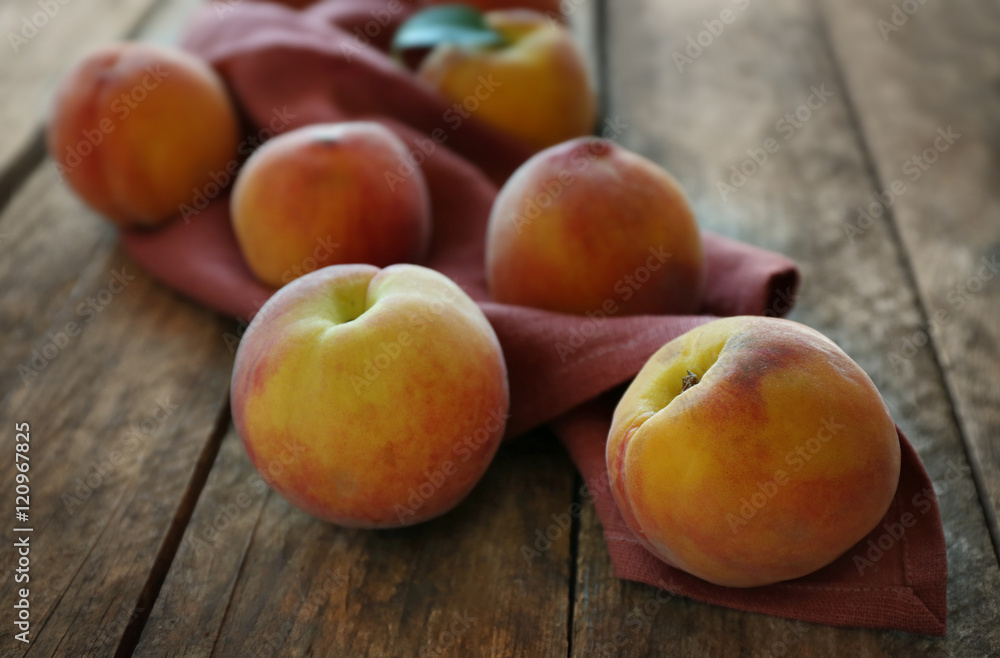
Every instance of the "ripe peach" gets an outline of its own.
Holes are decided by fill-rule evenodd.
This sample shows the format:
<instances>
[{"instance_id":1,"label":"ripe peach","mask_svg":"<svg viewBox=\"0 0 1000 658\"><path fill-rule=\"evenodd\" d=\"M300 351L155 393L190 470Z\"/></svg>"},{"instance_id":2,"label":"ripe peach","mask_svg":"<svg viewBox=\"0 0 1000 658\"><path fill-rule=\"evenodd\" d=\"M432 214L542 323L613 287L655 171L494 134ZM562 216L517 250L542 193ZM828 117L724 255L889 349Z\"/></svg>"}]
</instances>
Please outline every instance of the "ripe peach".
<instances>
[{"instance_id":1,"label":"ripe peach","mask_svg":"<svg viewBox=\"0 0 1000 658\"><path fill-rule=\"evenodd\" d=\"M581 138L548 149L530 158L511 176L496 198L490 215L486 252L487 276L493 297L500 302L577 314L592 312L619 314L694 313L700 308L703 279L703 256L699 231L685 195L673 177L652 162L613 143L593 138Z\"/></svg>"},{"instance_id":2,"label":"ripe peach","mask_svg":"<svg viewBox=\"0 0 1000 658\"><path fill-rule=\"evenodd\" d=\"M116 223L125 226L153 226L171 217L211 180L210 175L226 171L237 158L238 120L221 79L206 63L180 50L143 43L120 43L102 48L87 56L67 74L57 91L48 131L48 150L67 182L84 201Z\"/></svg>"},{"instance_id":3,"label":"ripe peach","mask_svg":"<svg viewBox=\"0 0 1000 658\"><path fill-rule=\"evenodd\" d=\"M239 174L233 190L231 215L235 233L246 261L260 280L276 288L311 270L330 264L363 263L381 266L421 259L427 250L431 227L429 193L419 168L407 177L386 178L387 172L396 172L409 153L401 140L388 129L372 121L309 125L276 137L255 151Z\"/></svg>"},{"instance_id":4,"label":"ripe peach","mask_svg":"<svg viewBox=\"0 0 1000 658\"><path fill-rule=\"evenodd\" d=\"M502 10L485 13L484 22L506 41L502 47L475 47L441 43L420 64L418 76L455 104L456 111L463 116L475 116L539 149L592 132L596 119L596 100L582 52L565 26L541 13L528 10Z\"/></svg>"},{"instance_id":5,"label":"ripe peach","mask_svg":"<svg viewBox=\"0 0 1000 658\"><path fill-rule=\"evenodd\" d=\"M481 310L455 283L440 273L416 265L395 265L381 270L371 265L337 265L308 274L279 290L254 318L240 342L232 377L231 400L235 426L252 460L264 479L291 503L320 518L345 526L381 528L409 525L443 514L463 499L484 473L503 435L509 403L505 362L496 336Z\"/></svg>"},{"instance_id":6,"label":"ripe peach","mask_svg":"<svg viewBox=\"0 0 1000 658\"><path fill-rule=\"evenodd\" d=\"M811 328L786 320L757 317L736 317L712 321L668 343L649 359L616 408L607 446L607 461L612 491L627 524L651 552L672 565L715 584L737 587L757 586L799 577L827 565L864 537L884 516L894 496L899 477L900 449L894 424L880 394L865 372L831 341Z\"/></svg>"}]
</instances>

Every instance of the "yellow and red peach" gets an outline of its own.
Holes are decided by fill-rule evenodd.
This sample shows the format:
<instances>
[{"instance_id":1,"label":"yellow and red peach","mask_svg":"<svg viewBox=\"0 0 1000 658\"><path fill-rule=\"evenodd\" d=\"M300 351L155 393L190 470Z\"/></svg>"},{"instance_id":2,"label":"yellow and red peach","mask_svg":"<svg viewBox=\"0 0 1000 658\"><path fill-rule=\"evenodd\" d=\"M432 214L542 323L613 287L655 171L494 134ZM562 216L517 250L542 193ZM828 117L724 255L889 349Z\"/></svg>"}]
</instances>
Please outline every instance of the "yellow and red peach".
<instances>
[{"instance_id":1,"label":"yellow and red peach","mask_svg":"<svg viewBox=\"0 0 1000 658\"><path fill-rule=\"evenodd\" d=\"M334 124L317 124L290 131L267 142L250 157L238 175L232 194L231 218L239 246L252 271L261 281L277 288L308 271L331 264L366 263L381 267L400 262L414 262L422 258L428 248L431 226L428 190L420 169L412 169L411 175L387 177L387 172L396 172L409 155L404 143L388 129L374 122L350 122Z\"/></svg>"},{"instance_id":2,"label":"yellow and red peach","mask_svg":"<svg viewBox=\"0 0 1000 658\"><path fill-rule=\"evenodd\" d=\"M177 214L180 207L211 181L211 175L226 172L237 159L238 120L221 78L204 62L181 50L142 43L121 43L104 47L88 55L66 75L56 93L48 131L48 150L68 184L84 201L120 226L154 226Z\"/></svg>"},{"instance_id":3,"label":"yellow and red peach","mask_svg":"<svg viewBox=\"0 0 1000 658\"><path fill-rule=\"evenodd\" d=\"M549 148L529 159L511 176L496 198L490 215L486 252L487 277L493 297L500 302L575 314L598 312L618 314L694 313L701 307L703 281L703 256L700 234L689 204L677 181L653 162L605 140L582 138Z\"/></svg>"},{"instance_id":4,"label":"yellow and red peach","mask_svg":"<svg viewBox=\"0 0 1000 658\"><path fill-rule=\"evenodd\" d=\"M438 45L423 61L418 70L419 77L461 108L463 114L473 116L520 139L535 148L542 148L592 132L596 119L596 100L582 52L565 26L541 13L528 10L501 10L485 13L484 20L506 43L499 47L475 47L444 43Z\"/></svg>"},{"instance_id":5,"label":"yellow and red peach","mask_svg":"<svg viewBox=\"0 0 1000 658\"><path fill-rule=\"evenodd\" d=\"M666 344L648 360L617 406L607 445L607 464L613 495L628 525L649 550L667 563L715 584L737 587L759 586L804 576L834 561L875 527L890 507L899 478L900 450L894 424L878 390L861 368L825 336L806 326L786 320L755 317L734 317L709 322Z\"/></svg>"},{"instance_id":6,"label":"yellow and red peach","mask_svg":"<svg viewBox=\"0 0 1000 658\"><path fill-rule=\"evenodd\" d=\"M232 377L231 400L235 426L252 460L264 479L291 503L320 518L345 526L381 528L408 525L438 516L462 501L487 469L503 435L509 403L505 362L496 336L481 310L454 282L438 272L415 265L396 265L381 269L368 265L337 265L307 274L278 291L253 320L241 340Z\"/></svg>"}]
</instances>

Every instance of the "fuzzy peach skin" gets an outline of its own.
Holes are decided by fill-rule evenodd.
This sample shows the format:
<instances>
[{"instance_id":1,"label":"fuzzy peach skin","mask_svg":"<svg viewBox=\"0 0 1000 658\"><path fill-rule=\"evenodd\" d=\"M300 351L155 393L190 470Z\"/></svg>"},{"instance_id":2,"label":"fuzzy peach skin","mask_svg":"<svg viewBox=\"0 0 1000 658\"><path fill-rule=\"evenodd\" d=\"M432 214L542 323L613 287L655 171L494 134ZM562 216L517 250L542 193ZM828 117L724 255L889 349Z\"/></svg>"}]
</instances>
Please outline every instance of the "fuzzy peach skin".
<instances>
[{"instance_id":1,"label":"fuzzy peach skin","mask_svg":"<svg viewBox=\"0 0 1000 658\"><path fill-rule=\"evenodd\" d=\"M901 454L894 424L880 394L863 370L831 341L811 328L788 320L754 317L736 317L712 321L666 344L648 360L616 408L607 446L607 461L612 491L627 523L649 550L667 563L717 585L751 587L797 578L827 565L864 537L884 517L897 488ZM682 392L688 371L695 376Z\"/></svg>"},{"instance_id":2,"label":"fuzzy peach skin","mask_svg":"<svg viewBox=\"0 0 1000 658\"><path fill-rule=\"evenodd\" d=\"M381 269L367 265L334 265L303 276L277 292L252 321L241 340L232 377L231 401L235 426L251 459L263 478L291 503L317 517L345 526L380 528L408 525L439 516L460 502L483 475L503 435L509 404L506 368L497 337L479 307L449 278L421 266L401 264Z\"/></svg>"},{"instance_id":3,"label":"fuzzy peach skin","mask_svg":"<svg viewBox=\"0 0 1000 658\"><path fill-rule=\"evenodd\" d=\"M504 185L494 203L489 221L486 251L487 276L492 295L497 301L574 314L603 312L609 315L676 313L694 313L700 308L703 288L703 255L700 234L688 201L676 180L656 164L611 142L594 138L581 138L552 147L533 156L518 169Z\"/></svg>"},{"instance_id":4,"label":"fuzzy peach skin","mask_svg":"<svg viewBox=\"0 0 1000 658\"><path fill-rule=\"evenodd\" d=\"M64 78L57 90L48 129L48 150L67 183L87 204L121 226L153 226L177 214L180 207L213 182L211 175L230 177L226 170L235 171L239 135L238 118L221 79L206 63L181 50L144 43L119 43L101 48L82 59Z\"/></svg>"},{"instance_id":5,"label":"fuzzy peach skin","mask_svg":"<svg viewBox=\"0 0 1000 658\"><path fill-rule=\"evenodd\" d=\"M565 26L541 13L528 10L500 10L485 14L485 22L508 42L498 48L466 47L450 44L440 44L424 59L418 70L418 76L455 104L455 112L462 118L473 116L519 138L538 149L592 132L596 119L596 100L582 52Z\"/></svg>"},{"instance_id":6,"label":"fuzzy peach skin","mask_svg":"<svg viewBox=\"0 0 1000 658\"><path fill-rule=\"evenodd\" d=\"M386 172L396 172L409 153L401 140L388 129L375 122L358 122L310 125L273 138L253 153L237 177L231 201L231 218L239 246L252 271L263 282L278 288L306 272L331 264L364 263L380 266L422 260L428 247L431 229L429 193L421 171L417 167L410 176L387 179Z\"/></svg>"}]
</instances>

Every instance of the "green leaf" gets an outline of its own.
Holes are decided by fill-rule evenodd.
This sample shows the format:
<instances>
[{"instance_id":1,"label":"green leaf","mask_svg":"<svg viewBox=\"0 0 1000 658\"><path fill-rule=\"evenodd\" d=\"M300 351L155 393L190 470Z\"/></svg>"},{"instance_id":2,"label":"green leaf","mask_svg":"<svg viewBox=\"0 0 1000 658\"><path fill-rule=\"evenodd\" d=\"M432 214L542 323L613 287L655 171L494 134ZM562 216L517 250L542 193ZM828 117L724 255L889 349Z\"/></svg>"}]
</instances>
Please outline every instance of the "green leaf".
<instances>
[{"instance_id":1,"label":"green leaf","mask_svg":"<svg viewBox=\"0 0 1000 658\"><path fill-rule=\"evenodd\" d=\"M432 6L414 14L400 26L393 38L392 51L395 55L401 51L414 48L429 48L443 43L467 46L498 47L506 43L503 37L485 23L483 14L477 9L461 4Z\"/></svg>"}]
</instances>

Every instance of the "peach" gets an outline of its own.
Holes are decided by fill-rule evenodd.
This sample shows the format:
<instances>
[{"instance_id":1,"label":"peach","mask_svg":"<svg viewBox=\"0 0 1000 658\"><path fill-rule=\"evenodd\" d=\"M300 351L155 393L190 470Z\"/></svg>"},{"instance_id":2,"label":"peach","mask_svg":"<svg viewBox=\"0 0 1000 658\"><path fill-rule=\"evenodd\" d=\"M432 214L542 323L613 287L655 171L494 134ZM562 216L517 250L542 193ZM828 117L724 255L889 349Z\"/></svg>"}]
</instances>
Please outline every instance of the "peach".
<instances>
[{"instance_id":1,"label":"peach","mask_svg":"<svg viewBox=\"0 0 1000 658\"><path fill-rule=\"evenodd\" d=\"M48 150L68 184L87 204L121 226L154 226L177 214L180 207L212 181L209 176L223 174L236 166L239 132L238 119L221 79L206 63L180 50L143 43L119 43L102 48L88 55L65 76L57 91L48 130Z\"/></svg>"},{"instance_id":2,"label":"peach","mask_svg":"<svg viewBox=\"0 0 1000 658\"><path fill-rule=\"evenodd\" d=\"M419 77L455 104L456 111L464 117L473 116L520 139L534 148L542 148L591 132L596 122L596 100L582 52L565 26L541 13L528 10L501 10L484 14L485 24L498 34L505 44L499 47L467 46L439 43L423 61L418 70Z\"/></svg>"},{"instance_id":3,"label":"peach","mask_svg":"<svg viewBox=\"0 0 1000 658\"><path fill-rule=\"evenodd\" d=\"M527 160L507 181L494 202L489 221L486 254L487 277L493 297L500 302L575 314L593 313L620 314L694 313L700 308L703 283L703 256L700 235L692 210L680 186L667 172L648 160L605 140L582 138L549 148Z\"/></svg>"},{"instance_id":4,"label":"peach","mask_svg":"<svg viewBox=\"0 0 1000 658\"><path fill-rule=\"evenodd\" d=\"M381 269L368 265L336 265L305 275L278 291L251 322L239 345L232 377L231 400L235 426L254 465L269 484L294 505L322 519L344 526L385 528L421 522L444 513L461 501L485 472L503 435L509 404L505 362L496 335L478 306L450 279L428 268L404 264Z\"/></svg>"},{"instance_id":5,"label":"peach","mask_svg":"<svg viewBox=\"0 0 1000 658\"><path fill-rule=\"evenodd\" d=\"M317 124L290 131L267 142L253 153L237 177L232 196L231 218L239 246L252 271L261 281L277 288L306 273L324 265L358 263L380 266L420 260L428 248L431 226L429 194L420 169L413 168L406 178L394 174L409 155L404 143L388 129L374 122L348 122L336 124Z\"/></svg>"},{"instance_id":6,"label":"peach","mask_svg":"<svg viewBox=\"0 0 1000 658\"><path fill-rule=\"evenodd\" d=\"M650 551L667 563L710 582L733 587L757 586L797 578L827 565L848 550L876 526L891 504L899 479L900 449L894 424L880 394L865 372L830 340L809 327L787 320L756 317L733 317L709 322L666 344L643 367L616 408L607 445L607 464L613 494L628 525Z\"/></svg>"}]
</instances>

